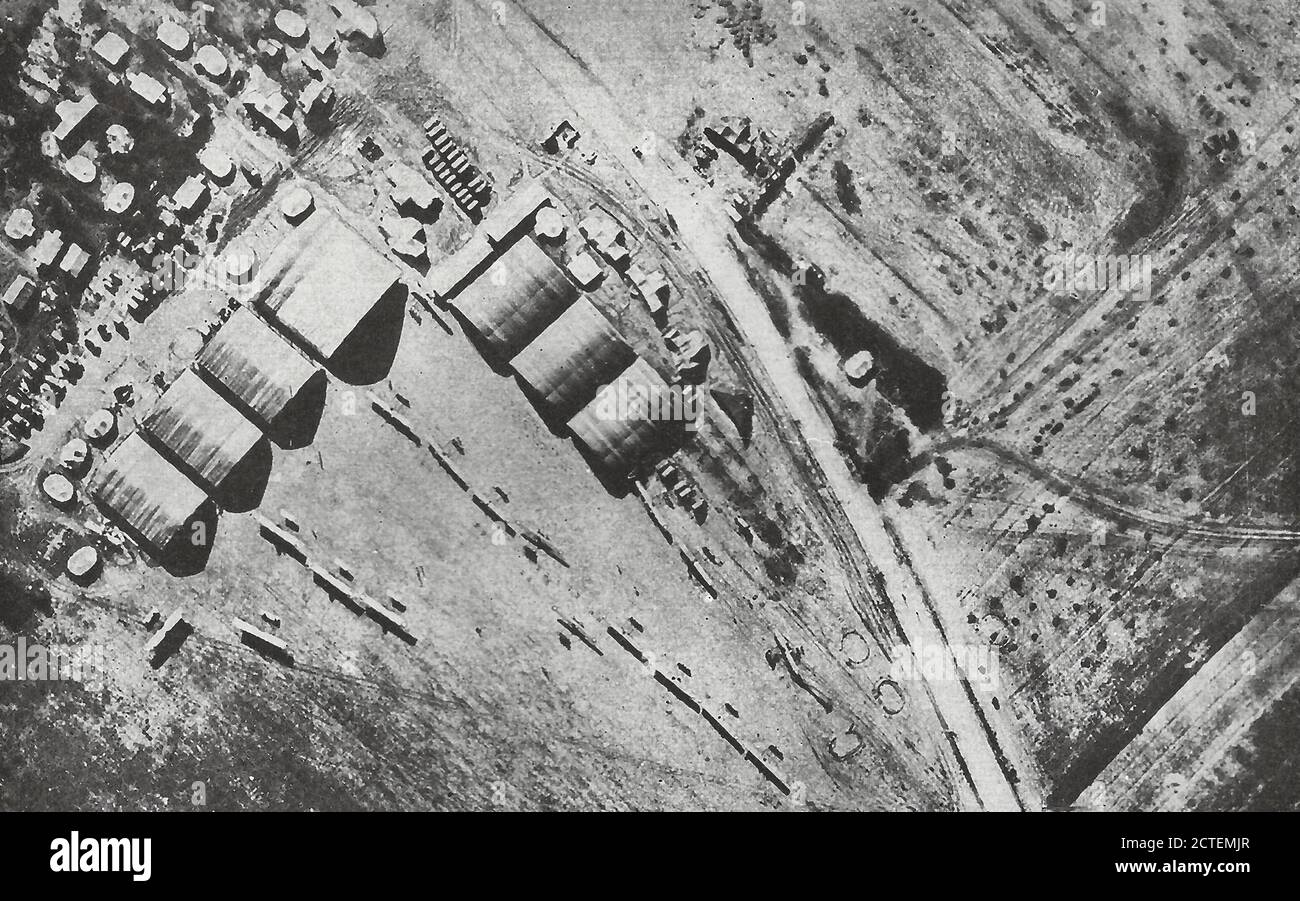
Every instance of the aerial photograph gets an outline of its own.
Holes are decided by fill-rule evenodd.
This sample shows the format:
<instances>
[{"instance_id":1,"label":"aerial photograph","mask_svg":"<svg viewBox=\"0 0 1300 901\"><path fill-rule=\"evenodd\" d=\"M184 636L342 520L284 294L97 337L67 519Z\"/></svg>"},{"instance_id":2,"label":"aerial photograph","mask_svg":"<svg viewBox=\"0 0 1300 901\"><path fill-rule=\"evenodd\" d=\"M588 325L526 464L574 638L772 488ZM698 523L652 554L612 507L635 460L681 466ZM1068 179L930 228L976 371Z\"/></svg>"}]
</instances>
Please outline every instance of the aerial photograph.
<instances>
[{"instance_id":1,"label":"aerial photograph","mask_svg":"<svg viewBox=\"0 0 1300 901\"><path fill-rule=\"evenodd\" d=\"M0 811L1249 812L1300 808L1300 0L0 0Z\"/></svg>"}]
</instances>

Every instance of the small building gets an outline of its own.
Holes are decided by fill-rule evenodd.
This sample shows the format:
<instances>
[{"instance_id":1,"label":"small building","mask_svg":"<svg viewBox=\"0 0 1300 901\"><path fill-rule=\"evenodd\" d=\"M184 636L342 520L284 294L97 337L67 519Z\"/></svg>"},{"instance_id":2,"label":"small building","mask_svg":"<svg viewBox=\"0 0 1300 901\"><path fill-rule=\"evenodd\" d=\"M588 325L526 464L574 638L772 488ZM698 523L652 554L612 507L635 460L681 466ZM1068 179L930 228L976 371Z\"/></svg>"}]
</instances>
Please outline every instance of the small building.
<instances>
[{"instance_id":1,"label":"small building","mask_svg":"<svg viewBox=\"0 0 1300 901\"><path fill-rule=\"evenodd\" d=\"M65 152L81 146L86 137L92 114L98 106L98 102L94 96L88 93L78 100L63 100L56 105L56 114L59 121L53 132L54 138Z\"/></svg>"},{"instance_id":2,"label":"small building","mask_svg":"<svg viewBox=\"0 0 1300 901\"><path fill-rule=\"evenodd\" d=\"M332 109L336 98L336 93L333 86L322 81L314 81L303 90L299 97L298 104L304 115L309 118L327 116Z\"/></svg>"},{"instance_id":3,"label":"small building","mask_svg":"<svg viewBox=\"0 0 1300 901\"><path fill-rule=\"evenodd\" d=\"M102 445L110 443L117 431L117 424L116 417L110 409L100 409L89 416L83 426L84 433L91 442Z\"/></svg>"},{"instance_id":4,"label":"small building","mask_svg":"<svg viewBox=\"0 0 1300 901\"><path fill-rule=\"evenodd\" d=\"M36 291L35 284L25 276L20 275L15 278L6 291L3 297L3 303L6 308L12 311L19 312L23 311Z\"/></svg>"},{"instance_id":5,"label":"small building","mask_svg":"<svg viewBox=\"0 0 1300 901\"><path fill-rule=\"evenodd\" d=\"M301 41L307 32L308 26L306 21L300 14L288 9L277 12L273 20L276 30L286 39L292 42Z\"/></svg>"},{"instance_id":6,"label":"small building","mask_svg":"<svg viewBox=\"0 0 1300 901\"><path fill-rule=\"evenodd\" d=\"M75 580L82 581L92 579L98 571L100 564L100 558L98 550L93 545L85 545L76 550L70 557L66 565L67 573Z\"/></svg>"},{"instance_id":7,"label":"small building","mask_svg":"<svg viewBox=\"0 0 1300 901\"><path fill-rule=\"evenodd\" d=\"M109 151L114 154L124 154L133 149L135 142L134 138L126 127L118 123L114 123L105 130L105 136Z\"/></svg>"},{"instance_id":8,"label":"small building","mask_svg":"<svg viewBox=\"0 0 1300 901\"><path fill-rule=\"evenodd\" d=\"M296 187L287 192L281 204L281 214L292 224L297 225L306 219L315 209L314 199L309 190L304 187Z\"/></svg>"},{"instance_id":9,"label":"small building","mask_svg":"<svg viewBox=\"0 0 1300 901\"><path fill-rule=\"evenodd\" d=\"M93 184L98 175L97 169L93 161L86 157L78 154L71 157L67 160L64 167L69 176L79 183L85 185Z\"/></svg>"},{"instance_id":10,"label":"small building","mask_svg":"<svg viewBox=\"0 0 1300 901\"><path fill-rule=\"evenodd\" d=\"M200 153L199 158L200 164L213 180L219 184L224 184L232 180L235 172L234 163L230 156L214 147L209 147Z\"/></svg>"},{"instance_id":11,"label":"small building","mask_svg":"<svg viewBox=\"0 0 1300 901\"><path fill-rule=\"evenodd\" d=\"M602 212L594 212L583 219L579 226L580 233L616 268L622 268L630 261L630 252L627 246L626 234L622 227L610 217Z\"/></svg>"},{"instance_id":12,"label":"small building","mask_svg":"<svg viewBox=\"0 0 1300 901\"><path fill-rule=\"evenodd\" d=\"M186 634L189 627L182 610L178 610L173 612L145 644L144 651L153 663L160 663L160 658L164 656L165 645L176 641Z\"/></svg>"},{"instance_id":13,"label":"small building","mask_svg":"<svg viewBox=\"0 0 1300 901\"><path fill-rule=\"evenodd\" d=\"M42 491L55 506L64 507L69 505L76 499L76 488L63 474L52 473L45 476L41 483Z\"/></svg>"},{"instance_id":14,"label":"small building","mask_svg":"<svg viewBox=\"0 0 1300 901\"><path fill-rule=\"evenodd\" d=\"M402 215L427 221L436 213L438 205L437 191L417 171L401 163L394 163L386 171L386 176L391 186L390 196L395 207Z\"/></svg>"},{"instance_id":15,"label":"small building","mask_svg":"<svg viewBox=\"0 0 1300 901\"><path fill-rule=\"evenodd\" d=\"M353 0L331 0L329 6L338 18L336 25L336 32L341 38L370 44L378 40L380 33L379 24L374 14L361 6Z\"/></svg>"},{"instance_id":16,"label":"small building","mask_svg":"<svg viewBox=\"0 0 1300 901\"><path fill-rule=\"evenodd\" d=\"M427 260L427 236L422 224L416 220L402 216L390 215L380 220L379 228L385 236L394 252L412 262L416 263Z\"/></svg>"},{"instance_id":17,"label":"small building","mask_svg":"<svg viewBox=\"0 0 1300 901\"><path fill-rule=\"evenodd\" d=\"M123 38L114 32L106 31L92 47L92 52L97 56L111 69L119 71L124 67L129 51L129 46Z\"/></svg>"},{"instance_id":18,"label":"small building","mask_svg":"<svg viewBox=\"0 0 1300 901\"><path fill-rule=\"evenodd\" d=\"M71 438L63 447L60 452L60 467L71 477L78 478L86 472L90 458L90 449L85 440L78 438Z\"/></svg>"},{"instance_id":19,"label":"small building","mask_svg":"<svg viewBox=\"0 0 1300 901\"><path fill-rule=\"evenodd\" d=\"M135 189L131 184L124 182L119 182L106 191L104 201L106 211L119 215L126 213L132 206L135 196Z\"/></svg>"},{"instance_id":20,"label":"small building","mask_svg":"<svg viewBox=\"0 0 1300 901\"><path fill-rule=\"evenodd\" d=\"M32 252L32 262L39 269L52 267L60 256L64 246L61 230L49 230L44 233Z\"/></svg>"},{"instance_id":21,"label":"small building","mask_svg":"<svg viewBox=\"0 0 1300 901\"><path fill-rule=\"evenodd\" d=\"M579 232L593 245L602 250L611 243L622 243L625 239L624 232L612 218L600 211L594 211L585 217L579 224Z\"/></svg>"},{"instance_id":22,"label":"small building","mask_svg":"<svg viewBox=\"0 0 1300 901\"><path fill-rule=\"evenodd\" d=\"M59 267L72 278L80 278L91 259L91 254L75 243L70 243Z\"/></svg>"},{"instance_id":23,"label":"small building","mask_svg":"<svg viewBox=\"0 0 1300 901\"><path fill-rule=\"evenodd\" d=\"M293 119L286 114L292 105L279 90L268 93L254 90L246 91L241 99L244 106L254 120L273 134L283 139L290 139L296 134Z\"/></svg>"},{"instance_id":24,"label":"small building","mask_svg":"<svg viewBox=\"0 0 1300 901\"><path fill-rule=\"evenodd\" d=\"M543 148L552 153L557 153L564 149L570 149L575 146L580 136L577 130L568 119L563 119L555 127L550 135L542 142Z\"/></svg>"},{"instance_id":25,"label":"small building","mask_svg":"<svg viewBox=\"0 0 1300 901\"><path fill-rule=\"evenodd\" d=\"M195 59L195 67L199 72L215 82L222 82L230 72L229 62L226 57L218 47L212 44L206 44L198 49Z\"/></svg>"},{"instance_id":26,"label":"small building","mask_svg":"<svg viewBox=\"0 0 1300 901\"><path fill-rule=\"evenodd\" d=\"M146 73L132 73L127 76L128 83L131 90L136 96L152 109L159 110L166 106L169 99L168 90L161 82Z\"/></svg>"},{"instance_id":27,"label":"small building","mask_svg":"<svg viewBox=\"0 0 1300 901\"><path fill-rule=\"evenodd\" d=\"M204 178L196 174L189 177L174 194L172 200L175 209L181 214L187 216L196 215L206 204L210 196L208 186Z\"/></svg>"},{"instance_id":28,"label":"small building","mask_svg":"<svg viewBox=\"0 0 1300 901\"><path fill-rule=\"evenodd\" d=\"M260 650L287 663L292 663L292 656L285 641L253 626L240 618L233 618L233 627L240 635L242 643Z\"/></svg>"},{"instance_id":29,"label":"small building","mask_svg":"<svg viewBox=\"0 0 1300 901\"><path fill-rule=\"evenodd\" d=\"M5 234L13 243L22 244L27 242L35 236L34 217L30 210L23 208L17 208L11 212L5 223Z\"/></svg>"},{"instance_id":30,"label":"small building","mask_svg":"<svg viewBox=\"0 0 1300 901\"><path fill-rule=\"evenodd\" d=\"M522 233L530 229L538 211L544 207L555 205L554 197L538 178L519 184L510 197L497 206L482 223L480 231L496 246L509 244Z\"/></svg>"},{"instance_id":31,"label":"small building","mask_svg":"<svg viewBox=\"0 0 1300 901\"><path fill-rule=\"evenodd\" d=\"M587 290L594 288L600 283L604 276L604 271L593 257L587 251L581 251L567 263L568 273L578 285Z\"/></svg>"},{"instance_id":32,"label":"small building","mask_svg":"<svg viewBox=\"0 0 1300 901\"><path fill-rule=\"evenodd\" d=\"M563 214L554 207L545 207L538 211L535 217L535 233L539 240L552 244L558 244L562 242L566 234L567 228Z\"/></svg>"},{"instance_id":33,"label":"small building","mask_svg":"<svg viewBox=\"0 0 1300 901\"><path fill-rule=\"evenodd\" d=\"M867 382L875 369L875 361L873 356L869 351L863 350L847 358L843 363L843 369L850 382L857 384Z\"/></svg>"},{"instance_id":34,"label":"small building","mask_svg":"<svg viewBox=\"0 0 1300 901\"><path fill-rule=\"evenodd\" d=\"M648 273L638 271L637 275L633 279L637 294L646 305L651 313L656 315L664 311L668 306L671 290L671 286L667 278L662 270L654 270Z\"/></svg>"},{"instance_id":35,"label":"small building","mask_svg":"<svg viewBox=\"0 0 1300 901\"><path fill-rule=\"evenodd\" d=\"M178 58L183 58L189 51L191 47L191 39L189 33L175 21L169 19L165 19L158 25L157 38L172 55Z\"/></svg>"},{"instance_id":36,"label":"small building","mask_svg":"<svg viewBox=\"0 0 1300 901\"><path fill-rule=\"evenodd\" d=\"M263 38L258 41L256 48L259 58L272 65L277 65L282 62L285 56L285 47L280 41L268 38Z\"/></svg>"}]
</instances>

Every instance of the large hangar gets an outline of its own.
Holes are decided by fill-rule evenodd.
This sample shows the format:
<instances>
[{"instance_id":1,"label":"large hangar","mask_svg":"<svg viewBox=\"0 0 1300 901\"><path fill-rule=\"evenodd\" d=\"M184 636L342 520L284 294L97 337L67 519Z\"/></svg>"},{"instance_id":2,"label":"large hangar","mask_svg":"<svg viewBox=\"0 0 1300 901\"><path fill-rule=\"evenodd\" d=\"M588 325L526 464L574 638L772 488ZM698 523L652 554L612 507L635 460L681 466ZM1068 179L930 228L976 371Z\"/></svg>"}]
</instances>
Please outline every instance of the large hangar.
<instances>
[{"instance_id":1,"label":"large hangar","mask_svg":"<svg viewBox=\"0 0 1300 901\"><path fill-rule=\"evenodd\" d=\"M132 433L103 461L92 485L92 492L103 505L114 512L159 551L165 551L189 526L208 499L204 490L171 464L138 433Z\"/></svg>"},{"instance_id":2,"label":"large hangar","mask_svg":"<svg viewBox=\"0 0 1300 901\"><path fill-rule=\"evenodd\" d=\"M513 359L511 366L543 403L549 413L565 421L591 401L600 387L609 383L635 361L636 354L609 320L587 298L581 298L566 310L533 342Z\"/></svg>"},{"instance_id":3,"label":"large hangar","mask_svg":"<svg viewBox=\"0 0 1300 901\"><path fill-rule=\"evenodd\" d=\"M349 226L332 213L321 209L299 226L272 254L263 273L265 288L257 304L267 316L321 360L329 362L383 301L402 288L399 271Z\"/></svg>"},{"instance_id":4,"label":"large hangar","mask_svg":"<svg viewBox=\"0 0 1300 901\"><path fill-rule=\"evenodd\" d=\"M142 420L141 426L193 473L214 489L220 489L231 472L243 462L263 438L261 430L224 399L193 370L186 370L169 388Z\"/></svg>"},{"instance_id":5,"label":"large hangar","mask_svg":"<svg viewBox=\"0 0 1300 901\"><path fill-rule=\"evenodd\" d=\"M196 360L201 370L225 389L254 420L265 427L274 426L279 417L321 370L249 309L241 307L211 339Z\"/></svg>"},{"instance_id":6,"label":"large hangar","mask_svg":"<svg viewBox=\"0 0 1300 901\"><path fill-rule=\"evenodd\" d=\"M622 374L598 391L595 398L585 406L567 423L575 438L604 470L612 474L626 475L634 472L664 448L673 432L681 426L664 415L673 391L655 369L639 356Z\"/></svg>"},{"instance_id":7,"label":"large hangar","mask_svg":"<svg viewBox=\"0 0 1300 901\"><path fill-rule=\"evenodd\" d=\"M508 362L533 341L573 303L579 290L531 238L522 238L501 255L486 273L464 290L454 302L455 307L497 358Z\"/></svg>"}]
</instances>

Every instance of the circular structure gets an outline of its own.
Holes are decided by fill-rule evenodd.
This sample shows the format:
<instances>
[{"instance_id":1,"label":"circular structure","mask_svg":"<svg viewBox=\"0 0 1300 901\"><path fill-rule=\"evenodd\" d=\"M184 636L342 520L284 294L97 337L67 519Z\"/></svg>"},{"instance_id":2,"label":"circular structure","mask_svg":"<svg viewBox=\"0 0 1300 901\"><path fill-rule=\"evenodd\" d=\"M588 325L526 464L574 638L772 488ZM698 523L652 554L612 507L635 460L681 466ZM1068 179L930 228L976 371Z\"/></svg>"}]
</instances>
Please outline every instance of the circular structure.
<instances>
[{"instance_id":1,"label":"circular structure","mask_svg":"<svg viewBox=\"0 0 1300 901\"><path fill-rule=\"evenodd\" d=\"M297 224L305 219L314 209L314 198L306 188L298 187L288 192L281 204L281 212L290 223Z\"/></svg>"},{"instance_id":2,"label":"circular structure","mask_svg":"<svg viewBox=\"0 0 1300 901\"><path fill-rule=\"evenodd\" d=\"M232 245L228 248L224 257L224 263L225 275L229 283L238 286L248 285L252 282L257 270L258 259L255 251L247 245L241 243Z\"/></svg>"},{"instance_id":3,"label":"circular structure","mask_svg":"<svg viewBox=\"0 0 1300 901\"><path fill-rule=\"evenodd\" d=\"M41 483L42 490L50 501L57 505L62 506L71 503L75 496L75 487L64 475L53 473L46 476Z\"/></svg>"},{"instance_id":4,"label":"circular structure","mask_svg":"<svg viewBox=\"0 0 1300 901\"><path fill-rule=\"evenodd\" d=\"M73 438L65 444L60 453L60 466L73 477L77 477L84 473L90 456L90 449L86 442L81 439Z\"/></svg>"},{"instance_id":5,"label":"circular structure","mask_svg":"<svg viewBox=\"0 0 1300 901\"><path fill-rule=\"evenodd\" d=\"M75 180L83 184L92 184L97 176L97 170L95 164L86 157L78 155L70 158L67 162L65 168L69 175Z\"/></svg>"},{"instance_id":6,"label":"circular structure","mask_svg":"<svg viewBox=\"0 0 1300 901\"><path fill-rule=\"evenodd\" d=\"M110 410L102 409L92 414L86 421L84 428L85 435L90 441L98 443L110 440L116 429L116 418Z\"/></svg>"},{"instance_id":7,"label":"circular structure","mask_svg":"<svg viewBox=\"0 0 1300 901\"><path fill-rule=\"evenodd\" d=\"M843 368L850 382L857 384L866 382L875 369L875 360L869 351L863 350L853 355L844 361Z\"/></svg>"},{"instance_id":8,"label":"circular structure","mask_svg":"<svg viewBox=\"0 0 1300 901\"><path fill-rule=\"evenodd\" d=\"M199 48L196 54L195 64L198 69L209 78L215 81L223 79L229 73L229 64L227 59L221 51L214 45L209 44Z\"/></svg>"},{"instance_id":9,"label":"circular structure","mask_svg":"<svg viewBox=\"0 0 1300 901\"><path fill-rule=\"evenodd\" d=\"M110 152L116 154L125 154L133 148L135 143L134 138L125 126L115 123L106 128L105 134Z\"/></svg>"},{"instance_id":10,"label":"circular structure","mask_svg":"<svg viewBox=\"0 0 1300 901\"><path fill-rule=\"evenodd\" d=\"M305 36L307 29L307 24L304 18L297 13L290 10L281 10L274 18L275 27L284 37L292 41L300 40Z\"/></svg>"},{"instance_id":11,"label":"circular structure","mask_svg":"<svg viewBox=\"0 0 1300 901\"><path fill-rule=\"evenodd\" d=\"M121 182L113 186L106 194L104 202L106 211L116 214L122 214L126 212L132 207L135 197L135 189L130 183Z\"/></svg>"},{"instance_id":12,"label":"circular structure","mask_svg":"<svg viewBox=\"0 0 1300 901\"><path fill-rule=\"evenodd\" d=\"M204 168L218 184L224 184L233 178L235 169L233 160L226 154L214 148L207 148L200 155L200 163Z\"/></svg>"},{"instance_id":13,"label":"circular structure","mask_svg":"<svg viewBox=\"0 0 1300 901\"><path fill-rule=\"evenodd\" d=\"M875 694L887 714L894 715L901 712L905 705L905 698L899 685L891 679L885 678L878 683L875 690Z\"/></svg>"},{"instance_id":14,"label":"circular structure","mask_svg":"<svg viewBox=\"0 0 1300 901\"><path fill-rule=\"evenodd\" d=\"M859 735L850 729L833 737L829 744L830 753L838 760L845 760L853 756L862 750L863 743Z\"/></svg>"},{"instance_id":15,"label":"circular structure","mask_svg":"<svg viewBox=\"0 0 1300 901\"><path fill-rule=\"evenodd\" d=\"M535 219L535 225L538 236L550 242L557 242L563 238L566 230L564 218L559 211L551 207L546 207L538 212Z\"/></svg>"},{"instance_id":16,"label":"circular structure","mask_svg":"<svg viewBox=\"0 0 1300 901\"><path fill-rule=\"evenodd\" d=\"M79 580L92 578L98 570L100 563L100 556L96 548L87 545L80 548L73 553L66 564L67 573L74 578Z\"/></svg>"},{"instance_id":17,"label":"circular structure","mask_svg":"<svg viewBox=\"0 0 1300 901\"><path fill-rule=\"evenodd\" d=\"M849 631L844 634L841 641L841 652L851 665L860 665L866 662L870 654L870 647L862 635L855 631Z\"/></svg>"},{"instance_id":18,"label":"circular structure","mask_svg":"<svg viewBox=\"0 0 1300 901\"><path fill-rule=\"evenodd\" d=\"M990 613L981 618L979 625L980 632L986 636L990 644L994 647L1003 647L1010 641L1010 631L1004 619L996 614Z\"/></svg>"},{"instance_id":19,"label":"circular structure","mask_svg":"<svg viewBox=\"0 0 1300 901\"><path fill-rule=\"evenodd\" d=\"M13 242L22 242L31 238L34 233L34 217L30 210L19 208L12 212L6 222L5 233Z\"/></svg>"}]
</instances>

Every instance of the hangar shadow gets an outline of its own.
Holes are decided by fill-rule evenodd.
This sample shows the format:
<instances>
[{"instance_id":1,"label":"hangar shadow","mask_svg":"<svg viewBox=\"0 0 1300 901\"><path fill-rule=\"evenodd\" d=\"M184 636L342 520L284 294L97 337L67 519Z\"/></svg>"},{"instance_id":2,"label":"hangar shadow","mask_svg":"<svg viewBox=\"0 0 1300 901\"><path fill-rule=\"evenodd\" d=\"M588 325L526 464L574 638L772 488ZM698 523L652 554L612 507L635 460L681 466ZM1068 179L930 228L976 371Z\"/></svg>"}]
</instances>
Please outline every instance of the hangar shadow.
<instances>
[{"instance_id":1,"label":"hangar shadow","mask_svg":"<svg viewBox=\"0 0 1300 901\"><path fill-rule=\"evenodd\" d=\"M257 509L260 505L269 481L273 459L271 443L264 437L257 442L246 456L233 468L213 494L213 499L225 510L236 513L245 513Z\"/></svg>"},{"instance_id":2,"label":"hangar shadow","mask_svg":"<svg viewBox=\"0 0 1300 901\"><path fill-rule=\"evenodd\" d=\"M275 418L273 422L265 425L264 432L279 447L287 450L298 449L310 445L314 440L320 424L325 406L328 387L328 377L324 371L318 369L298 393Z\"/></svg>"},{"instance_id":3,"label":"hangar shadow","mask_svg":"<svg viewBox=\"0 0 1300 901\"><path fill-rule=\"evenodd\" d=\"M356 386L370 385L382 381L388 374L395 359L404 326L408 287L397 281L381 297L353 331L329 359L326 367L344 383Z\"/></svg>"},{"instance_id":4,"label":"hangar shadow","mask_svg":"<svg viewBox=\"0 0 1300 901\"><path fill-rule=\"evenodd\" d=\"M209 497L174 535L164 547L159 547L113 509L102 502L97 502L98 507L110 523L130 537L135 544L170 575L181 578L197 575L205 570L217 533L219 510L216 502Z\"/></svg>"}]
</instances>

